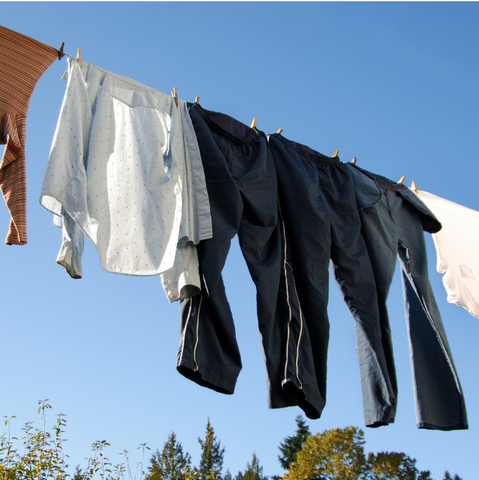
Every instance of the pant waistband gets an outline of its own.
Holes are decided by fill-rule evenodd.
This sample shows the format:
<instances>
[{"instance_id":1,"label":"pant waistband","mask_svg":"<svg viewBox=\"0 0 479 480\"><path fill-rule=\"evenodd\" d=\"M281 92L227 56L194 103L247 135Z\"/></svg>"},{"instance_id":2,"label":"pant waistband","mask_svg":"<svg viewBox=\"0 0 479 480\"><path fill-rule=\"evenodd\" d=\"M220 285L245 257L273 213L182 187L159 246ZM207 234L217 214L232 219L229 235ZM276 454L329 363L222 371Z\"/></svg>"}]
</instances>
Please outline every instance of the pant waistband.
<instances>
[{"instance_id":1,"label":"pant waistband","mask_svg":"<svg viewBox=\"0 0 479 480\"><path fill-rule=\"evenodd\" d=\"M337 165L341 164L339 156L333 157L329 157L322 154L314 150L309 147L287 139L279 134L273 134L268 137L280 142L288 148L292 149L299 155L303 158L312 162L318 165Z\"/></svg>"},{"instance_id":2,"label":"pant waistband","mask_svg":"<svg viewBox=\"0 0 479 480\"><path fill-rule=\"evenodd\" d=\"M251 128L226 114L206 110L198 104L188 104L189 108L194 110L199 113L211 130L214 131L231 142L241 145L247 145L252 143L262 136L266 138L265 134L255 128Z\"/></svg>"}]
</instances>

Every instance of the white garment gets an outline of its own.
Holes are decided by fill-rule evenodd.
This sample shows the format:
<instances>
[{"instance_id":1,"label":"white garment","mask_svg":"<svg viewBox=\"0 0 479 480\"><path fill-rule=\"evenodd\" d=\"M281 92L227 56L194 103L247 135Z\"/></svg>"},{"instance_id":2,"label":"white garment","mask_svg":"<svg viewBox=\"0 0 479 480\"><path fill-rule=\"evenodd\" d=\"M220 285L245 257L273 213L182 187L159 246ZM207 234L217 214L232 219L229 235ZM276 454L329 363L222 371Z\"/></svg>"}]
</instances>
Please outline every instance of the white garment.
<instances>
[{"instance_id":1,"label":"white garment","mask_svg":"<svg viewBox=\"0 0 479 480\"><path fill-rule=\"evenodd\" d=\"M438 233L432 234L437 254L437 272L446 274L443 277L443 283L446 289L448 302L464 307L473 315L479 319L479 211L474 210L424 191L418 191L417 195L434 214L443 226Z\"/></svg>"},{"instance_id":2,"label":"white garment","mask_svg":"<svg viewBox=\"0 0 479 480\"><path fill-rule=\"evenodd\" d=\"M199 291L200 286L197 254L195 244L212 236L210 209L200 154L194 131L185 102L179 100L177 105L172 97L128 78L117 75L85 62L80 66L75 57L69 57L64 79L69 79L44 179L40 201L43 206L60 217L66 212L74 222L56 222L64 231L62 248L58 260L72 276L81 275L81 248L72 248L70 242L76 243L78 236L74 229L80 227L99 251L103 270L113 273L144 276L161 274L166 295L170 301L181 299L185 292Z\"/></svg>"}]
</instances>

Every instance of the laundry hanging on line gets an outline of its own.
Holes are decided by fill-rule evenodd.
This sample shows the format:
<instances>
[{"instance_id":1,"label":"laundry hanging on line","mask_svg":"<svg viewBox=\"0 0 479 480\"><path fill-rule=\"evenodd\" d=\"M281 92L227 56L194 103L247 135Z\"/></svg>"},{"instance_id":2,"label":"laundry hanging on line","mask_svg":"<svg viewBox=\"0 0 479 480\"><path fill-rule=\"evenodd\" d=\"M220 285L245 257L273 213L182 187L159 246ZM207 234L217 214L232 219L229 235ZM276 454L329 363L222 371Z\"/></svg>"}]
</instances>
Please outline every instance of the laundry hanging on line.
<instances>
[{"instance_id":1,"label":"laundry hanging on line","mask_svg":"<svg viewBox=\"0 0 479 480\"><path fill-rule=\"evenodd\" d=\"M223 114L207 111L199 105L190 105L190 111L200 147L211 206L214 237L198 244L200 270L204 284L201 294L181 301L181 339L177 359L177 371L200 385L222 393L232 394L241 368L241 358L235 335L234 322L221 275L232 237L238 233L240 246L257 289L258 322L266 364L269 407L275 409L297 404L309 418L319 418L326 402L327 353L329 337L327 306L329 259L345 300L356 321L358 358L360 365L365 423L369 428L394 423L398 392L386 302L396 258L391 252L414 256L414 266L402 261L406 292L407 317L412 348L412 366L419 428L451 430L468 428L464 398L439 312L428 280L423 229L434 232L440 229L440 223L407 187L326 156L276 134L268 136ZM370 255L375 252L376 264L371 264ZM363 215L370 216L371 222L363 222ZM396 224L405 226L395 234ZM279 209L268 207L278 203Z\"/></svg>"},{"instance_id":2,"label":"laundry hanging on line","mask_svg":"<svg viewBox=\"0 0 479 480\"><path fill-rule=\"evenodd\" d=\"M421 200L437 217L441 219L442 229L432 235L437 255L437 271L444 274L443 281L447 294L447 301L466 308L473 315L479 319L479 257L477 251L477 247L479 243L479 212L469 208L424 191L413 189Z\"/></svg>"},{"instance_id":3,"label":"laundry hanging on line","mask_svg":"<svg viewBox=\"0 0 479 480\"><path fill-rule=\"evenodd\" d=\"M101 253L103 269L116 273L139 275L161 274L165 291L170 301L181 300L182 335L178 357L178 371L192 380L223 393L233 393L241 361L234 333L234 323L224 292L221 271L228 252L230 236L237 233L258 290L258 320L267 364L269 406L273 409L297 404L311 418L319 418L325 403L326 355L329 336L327 301L311 302L309 285L327 284L327 266L332 258L336 279L356 322L365 422L368 427L394 423L397 399L397 384L385 301L388 294L379 287L381 278L389 275L390 266L374 258L382 232L381 208L396 208L398 217L407 214L416 227L415 241L409 246L399 230L396 245L399 250L424 249L422 229L432 232L423 219L439 224L422 202L412 200L406 187L324 155L277 135L268 136L218 112L208 112L198 105L187 104L128 79L83 62L69 58L67 91L86 99L86 110L72 116L66 95L56 132L73 123L84 144L75 147L74 161L67 164L57 150L67 147L70 152L72 143L62 144L56 133L42 192L41 203L56 214L56 225L63 227L63 243L57 260L72 277L81 277L82 234L86 234ZM442 324L427 277L418 286L416 273L405 260L402 264L412 349L429 352L424 359L413 357L418 427L448 430L468 428L463 395ZM295 232L303 223L288 209L296 200L284 197L293 177L281 167L279 150L288 147L286 166L297 165L323 171L302 178L314 186L306 190L301 182L293 191L314 192L316 200L331 195L327 217L320 220L333 235L319 238L318 231ZM151 251L140 261L130 255L132 244L127 229L111 231L111 204L115 204L119 219L136 222L147 253L148 227L162 224L167 239L158 242L165 256L158 260ZM127 153L118 156L109 171L106 165L113 149L95 146L99 128L105 127L101 107L122 122L109 124L137 142L117 146L114 136L99 137ZM161 216L155 216L143 200L151 197L139 187L146 184L153 189L166 183L166 198L175 206L173 218L165 202L152 203ZM345 203L351 212L350 238L343 238L335 232L335 217L345 215L340 200L346 191L350 198ZM306 263L299 253L304 243L313 239L326 253L322 256L309 255ZM158 148L138 148L139 141L151 136L162 151L145 163L146 151ZM185 173L186 195L179 200L175 193L175 179ZM223 163L222 157L243 149L249 150L235 165ZM157 114L140 121L130 110L155 107ZM124 179L125 166L134 167L142 179L136 186L131 175ZM132 194L140 203L139 210L132 213L124 196ZM163 162L164 173L151 176L151 166ZM359 257L367 263L356 272L350 260ZM359 206L368 189L377 200ZM231 178L231 187L224 193L217 189L226 178ZM308 276L318 263L320 275L308 284ZM421 326L433 313L430 334ZM68 171L66 182L56 172L61 168ZM360 271L367 282L353 281ZM421 303L423 287L427 293L426 305ZM229 223L214 229L219 218ZM369 303L370 310L360 308L361 303ZM94 116L91 110L94 101L98 105ZM257 168L255 159L262 159L262 167ZM110 239L123 237L115 246ZM85 149L91 154L86 166ZM187 127L191 115L194 129ZM272 187L262 188L266 179ZM371 248L367 237L375 239ZM211 221L216 235L211 236ZM364 285L372 285L367 294ZM420 266L427 273L427 263Z\"/></svg>"},{"instance_id":4,"label":"laundry hanging on line","mask_svg":"<svg viewBox=\"0 0 479 480\"><path fill-rule=\"evenodd\" d=\"M199 149L185 102L176 103L172 97L125 77L117 75L85 62L80 66L77 58L69 57L65 78L68 82L41 191L40 203L58 217L65 217L66 221L60 222L64 230L63 241L58 260L73 277L78 277L81 251L78 228L90 239L100 253L102 268L108 272L127 275L147 276L161 274L166 295L171 302L197 293L200 287L196 243L212 236L210 211Z\"/></svg>"},{"instance_id":5,"label":"laundry hanging on line","mask_svg":"<svg viewBox=\"0 0 479 480\"><path fill-rule=\"evenodd\" d=\"M26 162L25 155L26 133L26 121L31 96L39 79L54 61L63 57L63 53L43 43L2 26L0 26L0 144L6 145L0 165L0 185L11 219L9 230L5 242L7 244L23 245L27 243L26 198Z\"/></svg>"}]
</instances>

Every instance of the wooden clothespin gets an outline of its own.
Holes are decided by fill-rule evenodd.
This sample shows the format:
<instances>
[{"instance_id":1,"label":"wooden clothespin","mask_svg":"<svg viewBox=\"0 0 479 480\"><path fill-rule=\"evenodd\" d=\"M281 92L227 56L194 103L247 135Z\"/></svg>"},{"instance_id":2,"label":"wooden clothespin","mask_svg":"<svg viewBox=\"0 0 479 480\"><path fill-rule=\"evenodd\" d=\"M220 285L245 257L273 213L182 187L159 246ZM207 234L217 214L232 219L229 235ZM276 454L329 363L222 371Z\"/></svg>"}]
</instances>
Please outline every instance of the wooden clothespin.
<instances>
[{"instance_id":1,"label":"wooden clothespin","mask_svg":"<svg viewBox=\"0 0 479 480\"><path fill-rule=\"evenodd\" d=\"M354 157L351 163L354 164L356 164L357 159L355 158L357 157Z\"/></svg>"},{"instance_id":2,"label":"wooden clothespin","mask_svg":"<svg viewBox=\"0 0 479 480\"><path fill-rule=\"evenodd\" d=\"M282 128L279 128L276 133L279 134L281 134L283 130Z\"/></svg>"},{"instance_id":3,"label":"wooden clothespin","mask_svg":"<svg viewBox=\"0 0 479 480\"><path fill-rule=\"evenodd\" d=\"M79 47L77 50L77 59L80 67L81 69L82 63L81 54L81 50Z\"/></svg>"},{"instance_id":4,"label":"wooden clothespin","mask_svg":"<svg viewBox=\"0 0 479 480\"><path fill-rule=\"evenodd\" d=\"M196 96L195 101L196 104L199 104L200 97L198 96Z\"/></svg>"},{"instance_id":5,"label":"wooden clothespin","mask_svg":"<svg viewBox=\"0 0 479 480\"><path fill-rule=\"evenodd\" d=\"M339 150L335 150L333 154L333 158L337 156L338 156L339 152Z\"/></svg>"},{"instance_id":6,"label":"wooden clothespin","mask_svg":"<svg viewBox=\"0 0 479 480\"><path fill-rule=\"evenodd\" d=\"M411 189L416 193L418 193L416 182L413 180L411 185Z\"/></svg>"},{"instance_id":7,"label":"wooden clothespin","mask_svg":"<svg viewBox=\"0 0 479 480\"><path fill-rule=\"evenodd\" d=\"M257 117L254 117L250 128L253 129L256 127Z\"/></svg>"},{"instance_id":8,"label":"wooden clothespin","mask_svg":"<svg viewBox=\"0 0 479 480\"><path fill-rule=\"evenodd\" d=\"M171 92L173 98L174 98L176 106L178 106L178 104L177 89L175 86L174 88Z\"/></svg>"},{"instance_id":9,"label":"wooden clothespin","mask_svg":"<svg viewBox=\"0 0 479 480\"><path fill-rule=\"evenodd\" d=\"M64 53L64 48L65 42L62 42L60 49L58 51L58 60L61 60L65 54Z\"/></svg>"},{"instance_id":10,"label":"wooden clothespin","mask_svg":"<svg viewBox=\"0 0 479 480\"><path fill-rule=\"evenodd\" d=\"M397 183L398 184L402 184L404 181L406 177L404 176L403 175Z\"/></svg>"}]
</instances>

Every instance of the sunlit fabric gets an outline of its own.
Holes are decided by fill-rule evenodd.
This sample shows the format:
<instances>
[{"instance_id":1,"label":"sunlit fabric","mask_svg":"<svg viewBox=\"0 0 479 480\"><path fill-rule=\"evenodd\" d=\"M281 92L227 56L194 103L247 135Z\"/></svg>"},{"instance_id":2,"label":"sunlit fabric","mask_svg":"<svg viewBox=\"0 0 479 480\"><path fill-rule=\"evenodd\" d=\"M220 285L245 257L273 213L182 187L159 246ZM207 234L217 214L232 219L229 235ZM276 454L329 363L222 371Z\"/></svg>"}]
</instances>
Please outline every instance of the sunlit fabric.
<instances>
[{"instance_id":1,"label":"sunlit fabric","mask_svg":"<svg viewBox=\"0 0 479 480\"><path fill-rule=\"evenodd\" d=\"M444 273L443 281L447 294L447 301L466 308L473 315L479 318L479 256L477 252L477 247L479 243L479 212L451 201L445 199L424 191L418 191L417 195L439 219L442 225L442 229L433 235L437 256L437 272Z\"/></svg>"},{"instance_id":2,"label":"sunlit fabric","mask_svg":"<svg viewBox=\"0 0 479 480\"><path fill-rule=\"evenodd\" d=\"M80 66L76 58L70 57L67 73L68 83L42 188L40 203L56 215L68 214L74 222L63 222L63 228L80 228L88 237L100 253L102 269L112 273L144 276L161 274L167 297L172 301L199 291L200 286L196 245L202 239L210 238L212 233L208 199L199 150L185 102L179 101L177 106L173 98L128 78L117 75L85 62ZM62 250L68 250L69 242L79 238L73 231L63 235ZM72 248L73 254L62 258L64 267L69 258L78 265L79 248Z\"/></svg>"},{"instance_id":3,"label":"sunlit fabric","mask_svg":"<svg viewBox=\"0 0 479 480\"><path fill-rule=\"evenodd\" d=\"M22 245L27 243L26 208L26 159L25 155L27 115L31 96L38 81L43 74L59 55L57 50L36 40L1 26L0 27L0 144L6 145L0 165L0 185L11 219L9 230L5 243L10 244Z\"/></svg>"}]
</instances>

